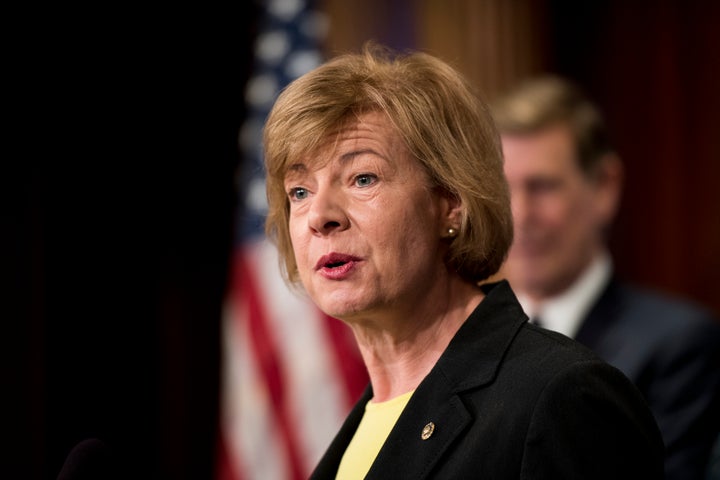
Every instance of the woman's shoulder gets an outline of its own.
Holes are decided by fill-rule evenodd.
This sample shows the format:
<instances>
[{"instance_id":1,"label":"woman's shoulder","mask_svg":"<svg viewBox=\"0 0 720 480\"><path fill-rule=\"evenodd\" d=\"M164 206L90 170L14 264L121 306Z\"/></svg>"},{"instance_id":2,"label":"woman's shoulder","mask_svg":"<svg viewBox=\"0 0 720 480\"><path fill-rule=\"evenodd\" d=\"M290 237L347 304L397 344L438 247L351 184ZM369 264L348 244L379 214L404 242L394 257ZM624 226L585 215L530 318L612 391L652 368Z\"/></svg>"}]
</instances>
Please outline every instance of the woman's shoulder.
<instances>
[{"instance_id":1,"label":"woman's shoulder","mask_svg":"<svg viewBox=\"0 0 720 480\"><path fill-rule=\"evenodd\" d=\"M502 363L496 379L497 389L509 398L517 398L532 405L533 412L561 409L590 409L600 416L604 410L610 419L620 411L631 411L644 418L645 423L655 428L649 409L636 386L619 370L603 360L583 345L561 334L543 329L531 324L526 324L519 330Z\"/></svg>"},{"instance_id":2,"label":"woman's shoulder","mask_svg":"<svg viewBox=\"0 0 720 480\"><path fill-rule=\"evenodd\" d=\"M501 383L512 382L517 378L525 378L526 388L539 392L557 384L592 385L603 390L611 383L617 388L632 390L636 389L623 373L603 360L591 350L578 342L562 334L527 323L520 328L507 351L499 372L497 380Z\"/></svg>"},{"instance_id":3,"label":"woman's shoulder","mask_svg":"<svg viewBox=\"0 0 720 480\"><path fill-rule=\"evenodd\" d=\"M542 328L531 323L527 323L522 326L513 342L509 356L515 354L522 358L531 358L535 357L544 365L566 365L573 362L603 361L591 350L580 343L560 333Z\"/></svg>"}]
</instances>

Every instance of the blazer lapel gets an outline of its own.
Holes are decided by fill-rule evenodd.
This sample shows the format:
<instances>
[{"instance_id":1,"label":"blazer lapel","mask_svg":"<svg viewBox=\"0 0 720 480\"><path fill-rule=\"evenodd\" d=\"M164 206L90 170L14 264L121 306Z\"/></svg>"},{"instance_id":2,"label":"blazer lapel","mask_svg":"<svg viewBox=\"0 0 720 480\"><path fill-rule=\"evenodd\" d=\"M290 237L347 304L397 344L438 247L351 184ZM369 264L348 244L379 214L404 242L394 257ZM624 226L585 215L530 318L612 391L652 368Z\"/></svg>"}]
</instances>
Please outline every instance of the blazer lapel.
<instances>
[{"instance_id":1,"label":"blazer lapel","mask_svg":"<svg viewBox=\"0 0 720 480\"><path fill-rule=\"evenodd\" d=\"M445 386L433 390L416 391L407 407L408 414L403 413L396 424L367 475L366 479L410 478L415 479L425 479L434 465L472 420L469 413L460 400L459 396L451 394Z\"/></svg>"},{"instance_id":2,"label":"blazer lapel","mask_svg":"<svg viewBox=\"0 0 720 480\"><path fill-rule=\"evenodd\" d=\"M476 420L467 409L461 399L463 392L491 384L502 361L503 355L522 325L527 321L508 286L503 282L495 287L481 303L457 333L434 368L417 388L373 464L365 479L409 478L423 479L428 477L439 460L447 453L451 446L468 426Z\"/></svg>"}]
</instances>

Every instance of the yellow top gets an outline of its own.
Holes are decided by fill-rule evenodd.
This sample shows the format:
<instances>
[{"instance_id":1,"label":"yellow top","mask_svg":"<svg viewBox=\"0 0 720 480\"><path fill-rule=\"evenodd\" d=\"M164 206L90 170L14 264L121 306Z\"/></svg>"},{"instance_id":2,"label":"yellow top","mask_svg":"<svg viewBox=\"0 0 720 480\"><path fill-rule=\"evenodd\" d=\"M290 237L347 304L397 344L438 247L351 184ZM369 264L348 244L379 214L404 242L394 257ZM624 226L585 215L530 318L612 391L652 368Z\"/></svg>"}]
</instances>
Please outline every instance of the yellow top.
<instances>
[{"instance_id":1,"label":"yellow top","mask_svg":"<svg viewBox=\"0 0 720 480\"><path fill-rule=\"evenodd\" d=\"M348 480L363 479L366 475L393 427L414 392L414 390L384 402L367 402L363 417L356 431L343 456L336 476L336 480Z\"/></svg>"}]
</instances>

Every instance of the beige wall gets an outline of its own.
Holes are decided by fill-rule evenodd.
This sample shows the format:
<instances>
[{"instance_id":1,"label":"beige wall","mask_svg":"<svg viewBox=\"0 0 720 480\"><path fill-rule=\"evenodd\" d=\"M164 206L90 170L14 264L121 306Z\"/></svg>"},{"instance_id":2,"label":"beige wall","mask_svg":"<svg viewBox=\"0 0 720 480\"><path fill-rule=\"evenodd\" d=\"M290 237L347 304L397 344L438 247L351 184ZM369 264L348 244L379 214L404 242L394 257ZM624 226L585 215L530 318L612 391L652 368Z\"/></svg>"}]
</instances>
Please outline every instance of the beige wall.
<instances>
[{"instance_id":1,"label":"beige wall","mask_svg":"<svg viewBox=\"0 0 720 480\"><path fill-rule=\"evenodd\" d=\"M542 2L526 0L407 0L403 2L407 17L414 27L414 38L409 40L417 48L439 56L454 65L467 76L486 97L491 96L507 85L529 74L543 70L545 66L544 24ZM329 17L330 27L326 45L326 53L331 56L339 52L358 49L366 40L373 39L381 41L395 27L392 23L392 4L386 0L324 0L321 7Z\"/></svg>"}]
</instances>

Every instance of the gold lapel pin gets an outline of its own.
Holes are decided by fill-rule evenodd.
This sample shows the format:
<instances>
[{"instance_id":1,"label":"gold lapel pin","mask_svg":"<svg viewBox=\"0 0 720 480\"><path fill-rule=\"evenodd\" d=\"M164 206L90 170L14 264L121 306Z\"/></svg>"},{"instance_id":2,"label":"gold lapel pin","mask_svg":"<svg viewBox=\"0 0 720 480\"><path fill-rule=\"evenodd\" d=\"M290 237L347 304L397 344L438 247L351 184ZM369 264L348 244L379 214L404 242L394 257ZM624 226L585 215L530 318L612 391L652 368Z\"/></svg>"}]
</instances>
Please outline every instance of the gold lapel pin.
<instances>
[{"instance_id":1,"label":"gold lapel pin","mask_svg":"<svg viewBox=\"0 0 720 480\"><path fill-rule=\"evenodd\" d=\"M435 425L433 422L429 422L429 423L425 425L421 433L421 438L422 440L426 440L430 438L430 437L433 433L435 429Z\"/></svg>"}]
</instances>

